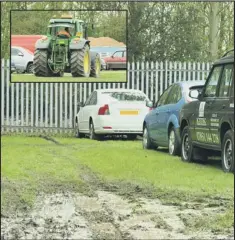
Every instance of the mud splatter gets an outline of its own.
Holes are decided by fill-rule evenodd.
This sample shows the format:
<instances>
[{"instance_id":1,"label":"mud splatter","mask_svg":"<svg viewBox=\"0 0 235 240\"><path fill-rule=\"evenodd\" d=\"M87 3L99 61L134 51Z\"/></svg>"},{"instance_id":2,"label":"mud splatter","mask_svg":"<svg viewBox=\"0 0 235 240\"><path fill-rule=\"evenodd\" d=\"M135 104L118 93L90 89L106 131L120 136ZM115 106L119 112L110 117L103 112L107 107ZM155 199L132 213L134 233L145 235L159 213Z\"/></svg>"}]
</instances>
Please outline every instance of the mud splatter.
<instances>
[{"instance_id":1,"label":"mud splatter","mask_svg":"<svg viewBox=\"0 0 235 240\"><path fill-rule=\"evenodd\" d=\"M150 199L142 197L137 198L135 202L111 192L100 190L94 192L94 196L87 196L83 194L70 192L66 193L59 193L52 195L39 195L31 212L27 214L19 213L13 216L6 217L2 216L1 233L1 239L233 239L233 235L220 235L210 232L206 232L190 233L185 231L185 222L182 216L203 216L203 214L215 214L215 208L191 209L181 209L177 206L165 205L158 199ZM218 206L217 211L221 211Z\"/></svg>"}]
</instances>

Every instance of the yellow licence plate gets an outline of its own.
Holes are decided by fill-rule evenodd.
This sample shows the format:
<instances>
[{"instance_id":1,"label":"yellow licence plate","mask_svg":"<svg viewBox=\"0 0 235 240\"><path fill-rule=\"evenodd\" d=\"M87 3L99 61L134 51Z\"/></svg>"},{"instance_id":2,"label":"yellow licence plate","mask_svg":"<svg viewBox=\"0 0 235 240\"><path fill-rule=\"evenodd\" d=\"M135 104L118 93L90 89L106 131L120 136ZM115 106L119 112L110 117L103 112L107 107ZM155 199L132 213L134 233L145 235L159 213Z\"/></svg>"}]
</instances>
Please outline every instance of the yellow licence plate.
<instances>
[{"instance_id":1,"label":"yellow licence plate","mask_svg":"<svg viewBox=\"0 0 235 240\"><path fill-rule=\"evenodd\" d=\"M138 115L139 113L139 111L137 110L120 110L120 115Z\"/></svg>"}]
</instances>

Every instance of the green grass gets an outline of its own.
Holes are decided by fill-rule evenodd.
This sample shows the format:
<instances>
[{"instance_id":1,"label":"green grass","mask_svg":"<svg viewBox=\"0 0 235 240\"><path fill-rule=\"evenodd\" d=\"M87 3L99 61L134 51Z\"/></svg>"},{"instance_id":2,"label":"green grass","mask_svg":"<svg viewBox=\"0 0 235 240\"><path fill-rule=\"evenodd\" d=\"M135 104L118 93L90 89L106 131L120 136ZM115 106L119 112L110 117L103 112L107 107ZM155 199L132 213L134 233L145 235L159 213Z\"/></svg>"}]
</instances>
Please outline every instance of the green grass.
<instances>
[{"instance_id":1,"label":"green grass","mask_svg":"<svg viewBox=\"0 0 235 240\"><path fill-rule=\"evenodd\" d=\"M52 143L40 138L28 137L15 137L11 136L7 137L3 136L1 144L2 146L2 170L3 188L2 205L9 209L12 203L18 205L20 201L27 205L31 206L33 203L37 193L42 190L46 192L54 192L61 189L83 188L83 183L79 176L79 168L76 162L71 163L63 154L70 154L63 147L59 147Z\"/></svg>"},{"instance_id":2,"label":"green grass","mask_svg":"<svg viewBox=\"0 0 235 240\"><path fill-rule=\"evenodd\" d=\"M73 146L74 150L70 152L72 156L79 159L79 161L85 164L95 172L98 172L109 180L135 180L152 184L163 189L171 191L176 189L186 191L190 193L215 195L217 194L225 196L233 196L234 182L233 184L234 174L225 174L220 167L214 167L218 165L216 161L210 165L187 163L182 162L179 157L172 157L165 151L143 150L142 145L140 141L116 141L92 142L92 147L89 147L91 143L89 139L84 139L80 140L67 138L68 139L57 138L58 141L65 144L77 144Z\"/></svg>"},{"instance_id":3,"label":"green grass","mask_svg":"<svg viewBox=\"0 0 235 240\"><path fill-rule=\"evenodd\" d=\"M80 77L75 78L69 73L65 73L64 77L36 77L35 75L31 74L19 74L13 73L11 76L11 82L126 82L127 80L126 75L126 71L101 71L100 77L99 78L89 77L90 78Z\"/></svg>"},{"instance_id":4,"label":"green grass","mask_svg":"<svg viewBox=\"0 0 235 240\"><path fill-rule=\"evenodd\" d=\"M233 213L234 187L234 174L224 174L219 164L215 161L207 165L192 163L191 164L182 162L179 157L175 157L169 156L165 150L154 151L142 150L141 141L125 141L119 140L95 141L88 139L62 138L58 137L54 139L63 145L56 144L41 138L35 137L11 136L2 136L2 175L3 183L2 194L2 206L7 209L20 202L26 205L32 205L38 191L53 192L61 190L66 190L87 191L87 184L82 180L80 175L83 170L81 166L85 165L94 172L107 183L118 182L133 182L145 186L152 186L157 189L158 197L169 202L196 201L200 202L202 198L207 199L209 204L212 201L217 201L219 205L224 199L228 208L227 212L212 219L200 219L193 223L191 227L199 228L207 225L216 230L220 230L224 226L230 227L234 221Z\"/></svg>"}]
</instances>

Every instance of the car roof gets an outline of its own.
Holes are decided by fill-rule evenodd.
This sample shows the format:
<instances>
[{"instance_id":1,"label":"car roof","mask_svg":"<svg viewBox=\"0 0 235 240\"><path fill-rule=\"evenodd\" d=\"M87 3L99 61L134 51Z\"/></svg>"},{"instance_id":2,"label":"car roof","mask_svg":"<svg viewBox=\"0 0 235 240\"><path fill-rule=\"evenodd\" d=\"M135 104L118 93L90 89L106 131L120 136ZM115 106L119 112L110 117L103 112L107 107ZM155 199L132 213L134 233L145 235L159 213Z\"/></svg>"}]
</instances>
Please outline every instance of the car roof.
<instances>
[{"instance_id":1,"label":"car roof","mask_svg":"<svg viewBox=\"0 0 235 240\"><path fill-rule=\"evenodd\" d=\"M140 93L144 94L142 91L134 89L96 89L95 91L99 92L97 93L113 92L133 92Z\"/></svg>"},{"instance_id":2,"label":"car roof","mask_svg":"<svg viewBox=\"0 0 235 240\"><path fill-rule=\"evenodd\" d=\"M192 81L184 81L176 83L177 84L178 84L183 88L189 88L193 86L203 86L205 84L205 80L194 80Z\"/></svg>"},{"instance_id":3,"label":"car roof","mask_svg":"<svg viewBox=\"0 0 235 240\"><path fill-rule=\"evenodd\" d=\"M27 52L31 54L32 54L34 53L30 51L30 50L20 46L11 46L11 48L14 48L19 49L23 51Z\"/></svg>"},{"instance_id":4,"label":"car roof","mask_svg":"<svg viewBox=\"0 0 235 240\"><path fill-rule=\"evenodd\" d=\"M213 65L223 64L228 63L234 63L234 54L233 54L226 56L219 59L220 60L215 61Z\"/></svg>"}]
</instances>

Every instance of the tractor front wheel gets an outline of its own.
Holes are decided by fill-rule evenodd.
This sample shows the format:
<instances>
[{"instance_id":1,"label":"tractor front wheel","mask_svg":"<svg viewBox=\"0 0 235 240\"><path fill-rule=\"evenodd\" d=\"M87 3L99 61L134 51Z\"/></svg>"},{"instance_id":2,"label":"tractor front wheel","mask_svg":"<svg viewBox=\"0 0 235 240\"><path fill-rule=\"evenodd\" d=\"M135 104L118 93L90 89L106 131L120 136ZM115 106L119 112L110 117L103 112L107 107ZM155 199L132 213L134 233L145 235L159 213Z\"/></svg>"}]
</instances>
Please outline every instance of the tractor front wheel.
<instances>
[{"instance_id":1,"label":"tractor front wheel","mask_svg":"<svg viewBox=\"0 0 235 240\"><path fill-rule=\"evenodd\" d=\"M48 54L47 50L41 50L37 49L34 54L34 61L33 59L34 65L34 70L35 76L47 77L52 75L52 73L48 65Z\"/></svg>"},{"instance_id":2,"label":"tractor front wheel","mask_svg":"<svg viewBox=\"0 0 235 240\"><path fill-rule=\"evenodd\" d=\"M71 73L73 77L89 77L90 75L90 67L91 63L90 58L90 50L88 45L86 45L81 49L77 50L73 50L71 53Z\"/></svg>"}]
</instances>

